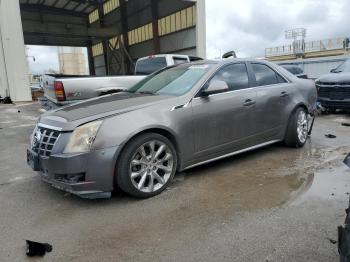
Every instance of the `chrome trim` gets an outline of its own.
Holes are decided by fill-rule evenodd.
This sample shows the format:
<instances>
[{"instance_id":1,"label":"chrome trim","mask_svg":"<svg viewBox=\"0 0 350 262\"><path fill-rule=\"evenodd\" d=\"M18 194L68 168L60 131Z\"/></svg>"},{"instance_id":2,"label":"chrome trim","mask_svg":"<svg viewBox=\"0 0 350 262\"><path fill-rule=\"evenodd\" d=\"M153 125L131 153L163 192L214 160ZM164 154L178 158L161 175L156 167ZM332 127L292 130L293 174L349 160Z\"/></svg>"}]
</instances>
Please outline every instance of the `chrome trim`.
<instances>
[{"instance_id":1,"label":"chrome trim","mask_svg":"<svg viewBox=\"0 0 350 262\"><path fill-rule=\"evenodd\" d=\"M175 106L173 106L170 111L173 111L177 109L187 108L189 105L191 101L188 102L184 104L182 104Z\"/></svg>"},{"instance_id":2,"label":"chrome trim","mask_svg":"<svg viewBox=\"0 0 350 262\"><path fill-rule=\"evenodd\" d=\"M208 163L221 159L235 155L249 151L262 147L282 141L280 140L272 140L267 142L266 142L250 147L240 150L229 153L224 155L207 160L189 166L184 168L184 170Z\"/></svg>"},{"instance_id":3,"label":"chrome trim","mask_svg":"<svg viewBox=\"0 0 350 262\"><path fill-rule=\"evenodd\" d=\"M40 123L38 123L38 126L41 127L54 130L59 131L63 130L61 129L63 128L53 126Z\"/></svg>"},{"instance_id":4,"label":"chrome trim","mask_svg":"<svg viewBox=\"0 0 350 262\"><path fill-rule=\"evenodd\" d=\"M215 94L212 94L206 97L210 97L218 95L229 94L234 92L247 91L245 90L257 89L258 91L258 88L273 87L277 85L290 85L291 83L287 82L289 83L281 83L269 85L260 86L256 86L242 89L234 90L229 91ZM204 98L200 96L199 97L195 97L192 99L200 99Z\"/></svg>"},{"instance_id":5,"label":"chrome trim","mask_svg":"<svg viewBox=\"0 0 350 262\"><path fill-rule=\"evenodd\" d=\"M346 88L350 87L350 85L348 84L342 84L328 85L316 83L315 85L319 87L346 87Z\"/></svg>"}]
</instances>

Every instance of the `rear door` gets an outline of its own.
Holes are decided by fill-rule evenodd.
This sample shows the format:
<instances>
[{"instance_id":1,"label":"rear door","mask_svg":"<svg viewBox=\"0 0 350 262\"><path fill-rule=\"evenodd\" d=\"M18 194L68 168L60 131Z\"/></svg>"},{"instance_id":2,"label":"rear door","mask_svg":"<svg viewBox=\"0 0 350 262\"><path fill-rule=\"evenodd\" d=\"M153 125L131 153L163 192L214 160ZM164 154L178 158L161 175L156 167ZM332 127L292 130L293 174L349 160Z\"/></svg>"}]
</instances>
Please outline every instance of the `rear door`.
<instances>
[{"instance_id":1,"label":"rear door","mask_svg":"<svg viewBox=\"0 0 350 262\"><path fill-rule=\"evenodd\" d=\"M280 132L282 128L283 118L282 120L284 110L290 101L291 86L288 81L271 67L264 63L255 62L250 64L249 68L254 77L254 85L257 92L257 97L256 112L257 116L256 121L255 132L259 140L268 140Z\"/></svg>"},{"instance_id":2,"label":"rear door","mask_svg":"<svg viewBox=\"0 0 350 262\"><path fill-rule=\"evenodd\" d=\"M198 95L193 99L192 104L194 121L195 141L195 149L197 158L210 158L211 155L220 154L227 152L231 152L235 149L239 149L243 147L251 141L251 136L254 132L255 118L255 109L256 91L250 88L249 77L245 63L233 63L225 66L218 70L202 89L205 89L210 82L214 80L218 80L225 81L229 87L229 91L223 93L215 94L205 97Z\"/></svg>"}]
</instances>

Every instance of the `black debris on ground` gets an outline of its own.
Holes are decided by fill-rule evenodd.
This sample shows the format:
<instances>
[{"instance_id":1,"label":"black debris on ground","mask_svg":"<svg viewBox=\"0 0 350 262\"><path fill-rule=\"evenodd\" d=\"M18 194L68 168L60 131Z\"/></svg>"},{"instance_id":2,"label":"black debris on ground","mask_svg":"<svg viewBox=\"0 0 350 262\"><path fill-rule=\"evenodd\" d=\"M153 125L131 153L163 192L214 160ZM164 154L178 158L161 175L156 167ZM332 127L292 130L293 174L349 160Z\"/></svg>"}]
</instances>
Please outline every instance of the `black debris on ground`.
<instances>
[{"instance_id":1,"label":"black debris on ground","mask_svg":"<svg viewBox=\"0 0 350 262\"><path fill-rule=\"evenodd\" d=\"M350 200L349 202L349 207L345 210L346 212L346 216L345 221L343 226L338 226L338 250L340 257L340 262L350 262L350 217L349 213L350 209Z\"/></svg>"},{"instance_id":2,"label":"black debris on ground","mask_svg":"<svg viewBox=\"0 0 350 262\"><path fill-rule=\"evenodd\" d=\"M330 238L327 239L329 240L331 244L336 244L337 242L337 241Z\"/></svg>"},{"instance_id":3,"label":"black debris on ground","mask_svg":"<svg viewBox=\"0 0 350 262\"><path fill-rule=\"evenodd\" d=\"M26 251L26 255L30 257L39 256L43 256L47 253L45 252L51 252L52 250L52 245L51 245L47 243L42 243L29 240L26 240L26 245L27 249Z\"/></svg>"},{"instance_id":4,"label":"black debris on ground","mask_svg":"<svg viewBox=\"0 0 350 262\"><path fill-rule=\"evenodd\" d=\"M343 126L350 127L350 123L344 122L340 124Z\"/></svg>"},{"instance_id":5,"label":"black debris on ground","mask_svg":"<svg viewBox=\"0 0 350 262\"><path fill-rule=\"evenodd\" d=\"M325 137L330 138L336 138L336 136L332 134L325 134Z\"/></svg>"},{"instance_id":6,"label":"black debris on ground","mask_svg":"<svg viewBox=\"0 0 350 262\"><path fill-rule=\"evenodd\" d=\"M7 96L8 97L1 97L0 95L0 103L7 104L12 104L12 102L11 98Z\"/></svg>"}]
</instances>

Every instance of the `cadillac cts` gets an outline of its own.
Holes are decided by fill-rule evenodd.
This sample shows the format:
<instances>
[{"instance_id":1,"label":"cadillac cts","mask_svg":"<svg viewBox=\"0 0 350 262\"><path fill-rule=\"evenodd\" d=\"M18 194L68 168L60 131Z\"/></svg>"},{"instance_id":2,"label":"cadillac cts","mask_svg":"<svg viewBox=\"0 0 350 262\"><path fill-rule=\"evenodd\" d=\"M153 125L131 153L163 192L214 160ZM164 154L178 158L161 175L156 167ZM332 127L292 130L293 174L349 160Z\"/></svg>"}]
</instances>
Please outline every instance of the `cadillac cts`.
<instances>
[{"instance_id":1,"label":"cadillac cts","mask_svg":"<svg viewBox=\"0 0 350 262\"><path fill-rule=\"evenodd\" d=\"M297 78L279 66L261 60L244 60L234 59L221 61L204 61L170 67L154 73L132 87L129 91L100 97L44 114L40 118L31 138L31 144L27 152L27 162L35 171L39 171L43 180L55 187L88 198L109 197L113 189L117 187L134 197L143 198L150 197L160 193L169 185L176 171L181 171L195 166L281 141L288 146L301 147L305 144L308 134L308 120L315 107L316 99L316 88L312 81Z\"/></svg>"}]
</instances>

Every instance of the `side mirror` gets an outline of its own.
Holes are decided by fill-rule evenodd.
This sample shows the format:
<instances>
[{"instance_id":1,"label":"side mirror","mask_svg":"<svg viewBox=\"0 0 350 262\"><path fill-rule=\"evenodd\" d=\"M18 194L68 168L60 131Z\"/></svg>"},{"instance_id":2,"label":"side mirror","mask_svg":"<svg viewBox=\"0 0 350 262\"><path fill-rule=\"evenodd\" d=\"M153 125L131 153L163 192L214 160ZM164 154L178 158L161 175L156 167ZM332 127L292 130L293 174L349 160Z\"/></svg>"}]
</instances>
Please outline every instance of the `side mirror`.
<instances>
[{"instance_id":1,"label":"side mirror","mask_svg":"<svg viewBox=\"0 0 350 262\"><path fill-rule=\"evenodd\" d=\"M215 94L225 92L229 90L229 88L226 82L224 81L218 80L214 80L210 82L209 85L207 89L202 91L202 96L208 96L212 94Z\"/></svg>"},{"instance_id":2,"label":"side mirror","mask_svg":"<svg viewBox=\"0 0 350 262\"><path fill-rule=\"evenodd\" d=\"M330 71L331 73L335 73L336 71L336 69L331 69Z\"/></svg>"}]
</instances>

